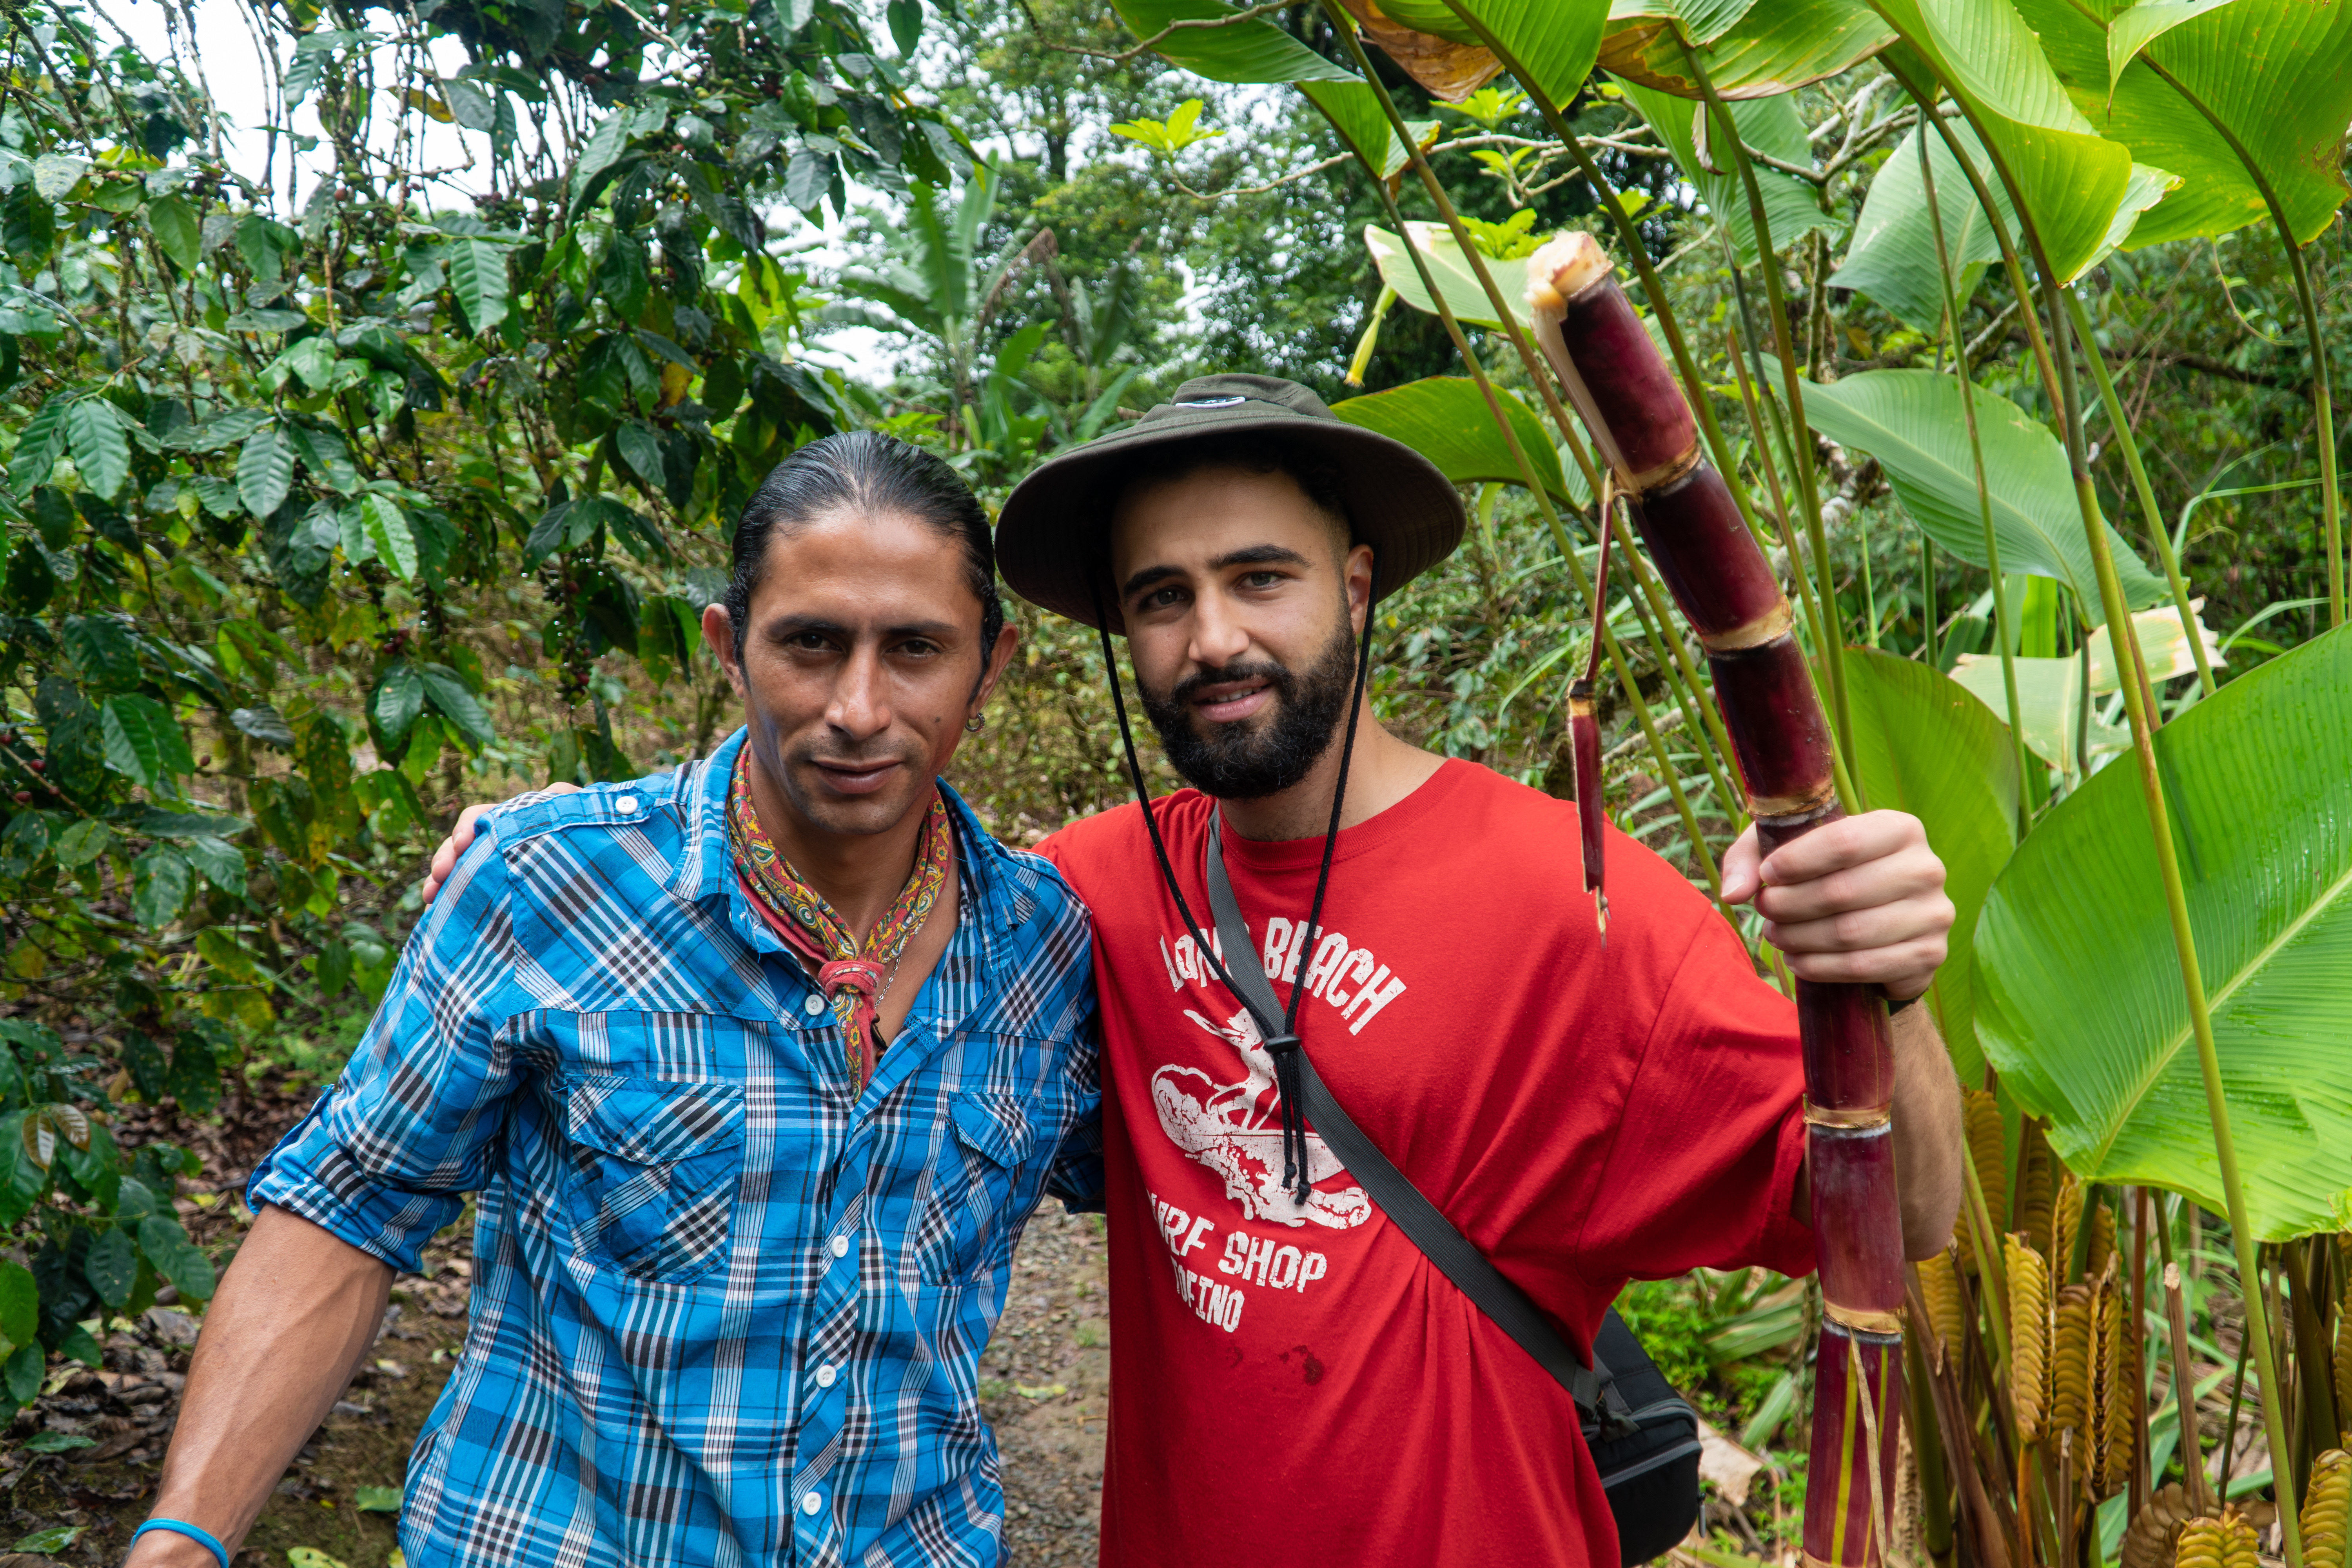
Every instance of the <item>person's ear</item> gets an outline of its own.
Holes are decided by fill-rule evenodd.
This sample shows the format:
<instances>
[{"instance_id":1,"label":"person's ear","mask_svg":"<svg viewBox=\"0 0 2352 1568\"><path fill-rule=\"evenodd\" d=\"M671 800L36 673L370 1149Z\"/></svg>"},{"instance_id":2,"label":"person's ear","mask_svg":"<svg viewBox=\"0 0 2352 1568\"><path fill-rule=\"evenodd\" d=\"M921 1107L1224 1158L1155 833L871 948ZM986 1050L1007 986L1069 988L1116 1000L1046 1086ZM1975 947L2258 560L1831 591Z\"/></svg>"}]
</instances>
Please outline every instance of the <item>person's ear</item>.
<instances>
[{"instance_id":1,"label":"person's ear","mask_svg":"<svg viewBox=\"0 0 2352 1568\"><path fill-rule=\"evenodd\" d=\"M700 626L706 645L726 675L732 689L740 697L745 691L744 679L736 645L731 618L724 605L715 604L705 606Z\"/></svg>"},{"instance_id":2,"label":"person's ear","mask_svg":"<svg viewBox=\"0 0 2352 1568\"><path fill-rule=\"evenodd\" d=\"M1351 621L1360 632L1364 623L1359 616L1370 615L1375 571L1374 552L1370 545L1359 543L1349 549L1345 564L1345 580Z\"/></svg>"},{"instance_id":3,"label":"person's ear","mask_svg":"<svg viewBox=\"0 0 2352 1568\"><path fill-rule=\"evenodd\" d=\"M1001 627L993 647L989 652L979 685L971 706L971 713L976 715L982 710L1008 666L1018 643L1019 634L1015 626L1008 623Z\"/></svg>"}]
</instances>

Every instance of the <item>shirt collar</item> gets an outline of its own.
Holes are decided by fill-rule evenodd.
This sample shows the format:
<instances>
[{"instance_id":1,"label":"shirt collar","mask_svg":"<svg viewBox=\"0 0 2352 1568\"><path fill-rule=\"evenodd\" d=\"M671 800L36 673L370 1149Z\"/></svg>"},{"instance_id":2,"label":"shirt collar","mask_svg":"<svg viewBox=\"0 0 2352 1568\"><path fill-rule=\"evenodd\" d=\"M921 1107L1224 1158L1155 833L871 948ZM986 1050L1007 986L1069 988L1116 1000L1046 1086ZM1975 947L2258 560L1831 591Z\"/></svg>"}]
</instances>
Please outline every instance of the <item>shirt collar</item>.
<instances>
[{"instance_id":1,"label":"shirt collar","mask_svg":"<svg viewBox=\"0 0 2352 1568\"><path fill-rule=\"evenodd\" d=\"M693 826L672 889L695 901L725 900L730 925L757 951L782 951L782 943L751 909L734 872L727 816L728 790L740 751L747 742L747 730L739 728L677 784ZM976 886L986 936L995 939L1024 923L1039 904L1036 870L994 838L954 789L941 778L937 784L959 828L960 865L967 887Z\"/></svg>"}]
</instances>

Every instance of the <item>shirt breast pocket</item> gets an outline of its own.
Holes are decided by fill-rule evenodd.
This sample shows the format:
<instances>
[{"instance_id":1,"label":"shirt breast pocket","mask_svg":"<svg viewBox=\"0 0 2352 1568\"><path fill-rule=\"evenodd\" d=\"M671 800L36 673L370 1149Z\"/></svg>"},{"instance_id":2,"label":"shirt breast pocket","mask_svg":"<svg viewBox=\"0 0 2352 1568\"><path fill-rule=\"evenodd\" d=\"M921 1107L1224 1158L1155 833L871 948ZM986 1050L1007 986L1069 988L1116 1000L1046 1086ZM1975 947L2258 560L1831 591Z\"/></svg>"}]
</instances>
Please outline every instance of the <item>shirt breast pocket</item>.
<instances>
[{"instance_id":1,"label":"shirt breast pocket","mask_svg":"<svg viewBox=\"0 0 2352 1568\"><path fill-rule=\"evenodd\" d=\"M635 1077L587 1075L566 1085L565 1121L572 1176L564 1197L580 1249L590 1261L651 1282L685 1283L709 1270L726 1255L741 1169L744 1118L740 1086L732 1083L685 1082Z\"/></svg>"},{"instance_id":2,"label":"shirt breast pocket","mask_svg":"<svg viewBox=\"0 0 2352 1568\"><path fill-rule=\"evenodd\" d=\"M1009 1094L967 1090L953 1097L948 1107L949 1133L916 1241L925 1279L935 1284L963 1283L986 1269L1018 1215L1011 1212L1024 1163L1035 1144L1035 1131L1018 1099Z\"/></svg>"}]
</instances>

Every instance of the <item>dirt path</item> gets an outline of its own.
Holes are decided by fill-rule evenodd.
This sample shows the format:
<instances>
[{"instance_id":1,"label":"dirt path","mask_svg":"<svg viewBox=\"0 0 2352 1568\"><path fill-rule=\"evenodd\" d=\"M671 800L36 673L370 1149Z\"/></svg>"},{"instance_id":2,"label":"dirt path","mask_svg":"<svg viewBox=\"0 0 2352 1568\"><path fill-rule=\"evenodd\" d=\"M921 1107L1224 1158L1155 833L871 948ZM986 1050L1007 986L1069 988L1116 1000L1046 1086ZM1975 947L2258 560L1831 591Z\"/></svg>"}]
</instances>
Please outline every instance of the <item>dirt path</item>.
<instances>
[{"instance_id":1,"label":"dirt path","mask_svg":"<svg viewBox=\"0 0 2352 1568\"><path fill-rule=\"evenodd\" d=\"M1108 1387L1108 1326L1105 1245L1099 1215L1071 1216L1051 1201L1032 1221L1018 1253L1003 1316L982 1362L983 1409L999 1436L1007 1506L1007 1560L1020 1568L1094 1564Z\"/></svg>"},{"instance_id":2,"label":"dirt path","mask_svg":"<svg viewBox=\"0 0 2352 1568\"><path fill-rule=\"evenodd\" d=\"M1003 1444L1009 1563L1026 1568L1093 1563L1108 1363L1102 1232L1096 1218L1067 1216L1053 1203L1032 1222L1017 1257L1007 1307L982 1365L983 1406ZM18 1415L0 1465L0 1568L117 1563L147 1506L176 1415L197 1321L174 1306L163 1306L101 1327L102 1369L54 1368L42 1396ZM462 1344L469 1285L468 1231L460 1225L425 1249L426 1274L397 1280L384 1331L353 1384L289 1470L237 1559L239 1568L284 1568L294 1547L311 1547L350 1568L384 1568L395 1543L394 1512L378 1510L402 1483L409 1453ZM197 1239L221 1258L232 1253L242 1228L242 1205L234 1198L249 1166L306 1105L308 1097L269 1089L234 1108L221 1125L171 1130L205 1158L205 1178L185 1183L176 1207ZM35 1439L59 1451L42 1453L24 1445Z\"/></svg>"}]
</instances>

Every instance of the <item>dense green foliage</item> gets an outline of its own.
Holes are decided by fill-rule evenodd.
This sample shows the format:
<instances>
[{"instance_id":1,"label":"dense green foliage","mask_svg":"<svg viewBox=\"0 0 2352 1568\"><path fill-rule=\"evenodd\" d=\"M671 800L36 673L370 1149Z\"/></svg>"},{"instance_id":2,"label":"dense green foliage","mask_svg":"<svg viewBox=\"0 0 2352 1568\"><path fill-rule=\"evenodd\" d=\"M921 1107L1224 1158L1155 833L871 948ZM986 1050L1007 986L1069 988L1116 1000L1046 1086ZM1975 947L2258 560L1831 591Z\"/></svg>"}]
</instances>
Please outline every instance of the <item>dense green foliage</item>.
<instances>
[{"instance_id":1,"label":"dense green foliage","mask_svg":"<svg viewBox=\"0 0 2352 1568\"><path fill-rule=\"evenodd\" d=\"M730 522L770 465L814 434L868 425L934 446L995 502L1041 454L1098 432L1211 370L1290 374L1337 404L1466 374L1391 240L1384 266L1365 232L1442 216L1397 148L1376 177L1306 97L1217 59L1241 37L1331 89L1358 88L1346 39L1315 4L1136 49L1173 0L694 0L269 8L268 143L294 149L297 108L317 116L318 157L244 172L194 62L110 45L102 17L54 1L12 13L0 136L0 1400L28 1398L52 1353L93 1357L86 1322L211 1289L212 1266L173 1218L175 1147L118 1148L110 1108L131 1100L201 1119L231 1075L347 1026L389 982L421 856L461 802L557 779L616 778L704 752L735 720L696 624L722 578ZM2007 867L2083 892L2062 840L2129 833L2128 728L2029 314L1955 168L1933 164L1963 284L1958 331L1948 333L1916 175L1917 114L1880 60L1838 58L1817 82L1739 107L1739 137L1766 157L1767 259L1719 139L1702 149L1663 6L1559 7L1593 33L1561 107L1650 248L1764 526L1801 536L1779 564L1827 581L1856 700L1857 772L1874 801L1919 811L1950 865L1963 927L1932 1002L1971 1084L1992 1049L2065 1051L2063 1031L2035 1041L2000 986L1983 1044L1970 937ZM2237 680L2327 627L2309 340L2277 236L2240 224L2106 253L2078 286L2186 576ZM1562 685L1585 661L1590 609L1560 552L1595 564L1591 495L1465 265L1466 345L1521 416L1559 532L1478 419L1454 427L1476 525L1455 560L1382 606L1375 701L1408 737L1566 795ZM1620 556L1607 607L1633 679L1602 687L1612 813L1700 883L1744 820L1708 707ZM1127 793L1093 637L1016 605L1024 648L958 781L1001 832L1028 840ZM1598 195L1508 75L1449 103L1375 52L1370 59L1499 279L1557 227L1608 229ZM1760 1279L1645 1287L1633 1310L1759 1445L1791 1414L1804 1305ZM2086 397L2090 474L2135 607L2168 603L2157 542L2103 405ZM1988 574L1949 367L1964 343L1990 441L2006 584ZM2346 340L2340 226L2307 246L2324 342ZM1768 282L1780 282L1812 434L1786 436ZM2133 917L2142 990L2177 984L2153 904ZM468 138L470 196L429 175L425 126ZM1824 494L1825 562L1811 560L1792 479L1801 458ZM2168 1126L2196 1131L2192 1057L2177 1058ZM2310 907L2277 898L2240 933L2253 950ZM2021 676L2019 768L1995 650L2006 643ZM2186 663L2152 676L2168 715L2200 700ZM1759 356L1752 426L1728 342L1736 325ZM2144 1046L2127 999L2099 1027ZM2018 826L2057 833L2012 862ZM2035 995L2080 998L2071 967Z\"/></svg>"},{"instance_id":2,"label":"dense green foliage","mask_svg":"<svg viewBox=\"0 0 2352 1568\"><path fill-rule=\"evenodd\" d=\"M210 1294L213 1270L171 1217L174 1150L116 1148L107 1108L127 1096L204 1116L249 1038L282 1014L315 1020L352 988L371 1001L385 985L404 921L393 907L448 796L506 778L609 778L710 743L725 694L695 650L732 515L793 443L865 417L854 388L796 360L799 275L773 258L761 209L839 207L851 177L880 190L947 186L971 163L961 140L904 91L912 20L901 7L894 42L848 8L797 0L779 9L667 8L658 29L622 8L438 6L422 21L361 10L287 14L273 124L310 104L333 155L298 208L231 166L215 108L178 66L100 44L94 17L68 7L11 13L8 107L0 113L0 335L6 471L5 825L0 831L10 1017L0 1021L0 1212L26 1262L0 1262L0 1319L11 1401L37 1386L44 1350L94 1357L82 1321L142 1308L166 1283L192 1301ZM444 205L380 140L415 116L479 132L489 168L478 201ZM626 756L614 725L635 692L659 694L665 715ZM444 81L420 63L452 39L470 63Z\"/></svg>"}]
</instances>

